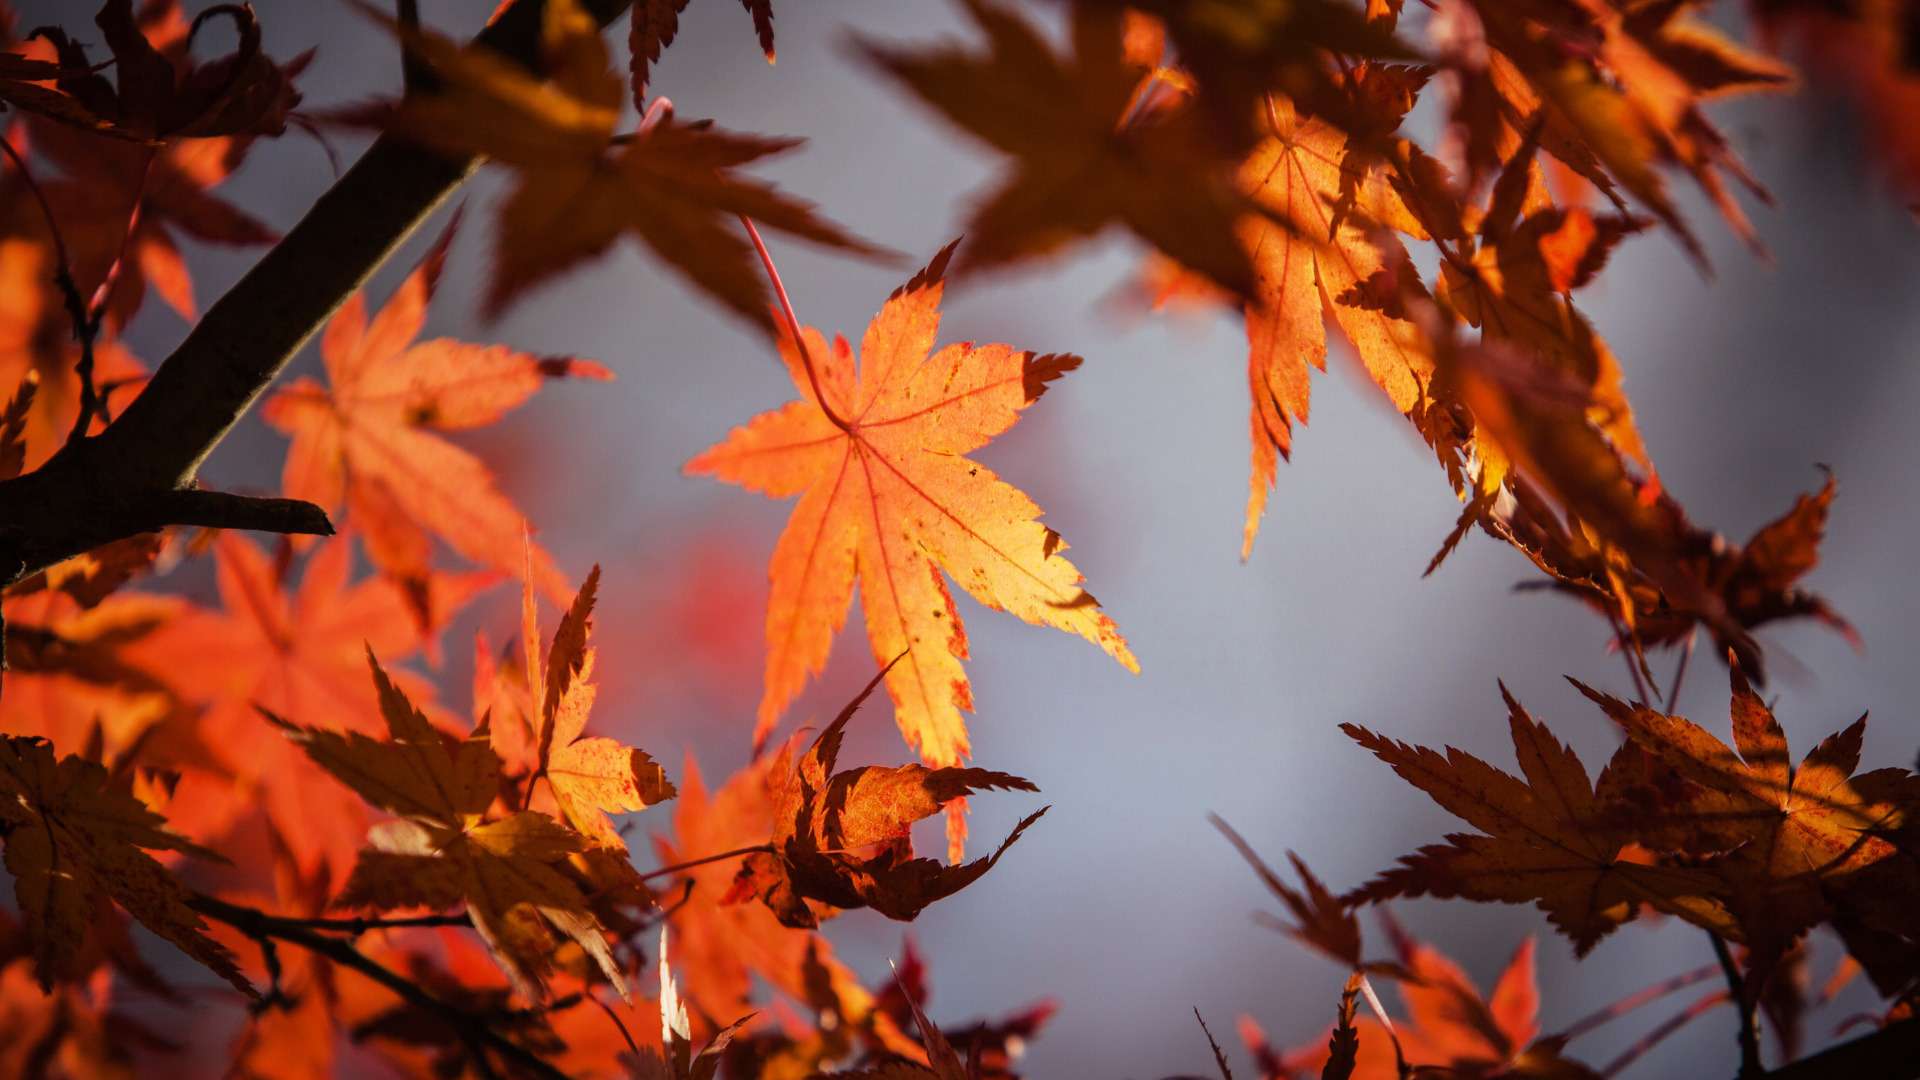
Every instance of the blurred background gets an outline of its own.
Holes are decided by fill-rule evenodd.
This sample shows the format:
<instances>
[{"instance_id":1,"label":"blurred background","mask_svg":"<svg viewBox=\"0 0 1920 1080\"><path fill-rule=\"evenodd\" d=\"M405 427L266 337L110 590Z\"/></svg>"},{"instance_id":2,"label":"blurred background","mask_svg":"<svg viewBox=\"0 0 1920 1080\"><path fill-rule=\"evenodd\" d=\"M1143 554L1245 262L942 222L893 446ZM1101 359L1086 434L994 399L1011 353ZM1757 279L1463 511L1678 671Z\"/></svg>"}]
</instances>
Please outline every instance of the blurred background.
<instances>
[{"instance_id":1,"label":"blurred background","mask_svg":"<svg viewBox=\"0 0 1920 1080\"><path fill-rule=\"evenodd\" d=\"M1050 264L953 289L941 337L1082 354L1088 361L978 457L1036 499L1143 663L1134 677L1083 641L959 601L972 645L975 763L1033 778L1045 795L996 794L973 801L976 853L1044 802L1054 809L989 876L912 924L931 969L932 1017L946 1027L1054 996L1063 1007L1024 1060L1028 1076L1150 1078L1213 1071L1195 1006L1242 1066L1232 1019L1252 1015L1281 1046L1317 1040L1331 1019L1343 973L1248 918L1270 902L1250 870L1205 819L1218 812L1276 865L1292 849L1341 890L1459 824L1337 731L1347 721L1414 743L1455 745L1513 770L1497 679L1599 769L1617 736L1562 675L1625 695L1631 687L1601 620L1568 600L1510 590L1533 571L1518 554L1475 533L1432 579L1419 577L1459 510L1414 434L1344 354L1334 357L1248 562L1239 559L1248 447L1244 337L1234 317L1167 322L1116 306L1141 250L1116 233ZM1664 235L1631 240L1582 305L1618 355L1662 479L1700 522L1740 541L1835 469L1841 484L1821 567L1808 580L1861 630L1865 653L1809 623L1763 633L1794 754L1871 708L1866 764L1910 764L1920 737L1911 703L1919 695L1920 479L1912 463L1920 395L1920 235L1865 162L1846 112L1816 93L1723 109L1717 116L1781 207L1754 209L1778 262L1759 264L1697 200L1687 206L1718 271L1706 280ZM790 505L680 473L686 459L795 393L769 344L631 245L537 293L490 328L475 315L492 238L475 212L458 241L427 333L596 358L618 371L615 384L555 382L503 423L460 440L486 457L572 578L601 563L599 730L648 749L679 778L687 755L713 784L745 762L759 690L766 562ZM843 0L776 4L779 64L767 65L738 3L695 0L653 83L685 117L810 141L757 171L918 265L948 241L1002 161L934 118L853 57L852 33L908 43L967 32L958 7L936 0ZM1713 960L1705 934L1675 922L1625 927L1579 963L1533 909L1418 901L1396 908L1408 927L1458 959L1485 989L1526 935L1539 936L1544 1026L1550 1032L1629 992ZM300 84L311 110L397 89L393 42L338 0L258 0L270 53L319 52ZM773 250L803 321L854 339L905 274L773 240ZM278 228L290 227L335 175L320 144L298 132L259 147L222 193ZM1725 1008L1701 1018L1626 1074L1654 1079L1733 1071L1734 1017ZM251 417L202 473L213 486L274 491L285 442ZM792 709L780 733L835 712L874 671L856 614L826 673ZM473 630L510 636L515 598L499 588L448 631L439 681L446 701L465 705ZM861 910L833 921L828 936L872 984L910 929ZM1574 1042L1569 1052L1597 1066L1694 996L1683 993ZM1725 733L1725 669L1702 650L1677 710ZM856 721L843 762L899 763L907 755L882 702ZM127 343L156 365L186 329L162 304L147 304ZM244 271L257 251L189 250L203 304ZM485 21L493 0L422 0L426 22L462 37ZM58 21L82 33L93 3L17 2L22 27ZM1814 1046L1872 997L1858 986L1811 1022ZM381 300L429 243L438 219L374 280ZM468 206L484 209L503 177L488 171L466 190ZM210 577L188 566L176 586L215 603ZM1840 950L1817 938L1813 974L1824 979ZM366 146L363 136L330 134L344 162ZM664 811L639 815L639 831L665 828ZM1370 955L1389 951L1369 919ZM1653 660L1664 683L1675 656Z\"/></svg>"}]
</instances>

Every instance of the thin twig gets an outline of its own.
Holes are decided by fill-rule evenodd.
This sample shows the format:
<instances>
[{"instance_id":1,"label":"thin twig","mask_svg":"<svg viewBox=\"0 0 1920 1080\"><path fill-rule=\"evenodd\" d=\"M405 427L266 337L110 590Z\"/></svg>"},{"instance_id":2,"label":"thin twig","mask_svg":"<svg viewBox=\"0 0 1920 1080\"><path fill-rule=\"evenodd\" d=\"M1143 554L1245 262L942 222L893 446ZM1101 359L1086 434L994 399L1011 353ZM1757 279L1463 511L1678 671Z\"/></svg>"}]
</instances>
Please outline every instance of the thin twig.
<instances>
[{"instance_id":1,"label":"thin twig","mask_svg":"<svg viewBox=\"0 0 1920 1080\"><path fill-rule=\"evenodd\" d=\"M789 332L802 359L816 402L830 421L842 431L851 432L851 425L836 413L824 394L809 351L787 292L769 253L753 221L744 214L740 217L759 255L780 303Z\"/></svg>"},{"instance_id":2,"label":"thin twig","mask_svg":"<svg viewBox=\"0 0 1920 1080\"><path fill-rule=\"evenodd\" d=\"M1648 1033L1618 1056L1599 1072L1603 1080L1609 1080L1648 1052L1666 1038L1694 1019L1715 1007L1730 1000L1729 992L1722 990L1715 990L1695 1002Z\"/></svg>"},{"instance_id":3,"label":"thin twig","mask_svg":"<svg viewBox=\"0 0 1920 1080\"><path fill-rule=\"evenodd\" d=\"M83 437L99 407L93 380L94 346L104 305L89 305L81 295L73 275L67 246L49 201L9 137L0 136L0 148L13 163L22 180L34 196L45 220L53 244L55 257L54 281L58 288L81 354L74 373L81 383L80 409L67 440L68 446ZM102 284L102 291L112 279L112 272ZM141 186L144 190L145 174L143 170ZM136 221L139 202L136 198L135 207ZM128 237L133 226L129 223Z\"/></svg>"},{"instance_id":4,"label":"thin twig","mask_svg":"<svg viewBox=\"0 0 1920 1080\"><path fill-rule=\"evenodd\" d=\"M1637 649L1637 639L1630 638L1619 618L1609 608L1606 613L1633 683L1639 703L1651 706L1652 701L1635 660Z\"/></svg>"},{"instance_id":5,"label":"thin twig","mask_svg":"<svg viewBox=\"0 0 1920 1080\"><path fill-rule=\"evenodd\" d=\"M1558 1034L1560 1039L1569 1041L1580 1036L1657 999L1712 978L1722 972L1718 964L1711 964L1676 976L1627 996L1577 1021Z\"/></svg>"},{"instance_id":6,"label":"thin twig","mask_svg":"<svg viewBox=\"0 0 1920 1080\"><path fill-rule=\"evenodd\" d=\"M1740 1080L1750 1080L1765 1076L1765 1071L1760 1059L1760 1047L1755 1013L1756 995L1749 995L1747 981L1742 974L1724 938L1712 931L1708 931L1720 967L1726 978L1729 993L1735 1002L1739 1015L1738 1040L1741 1052Z\"/></svg>"},{"instance_id":7,"label":"thin twig","mask_svg":"<svg viewBox=\"0 0 1920 1080\"><path fill-rule=\"evenodd\" d=\"M1671 714L1677 713L1677 703L1683 681L1688 669L1688 664L1694 648L1697 636L1697 627L1689 631L1666 701L1666 711Z\"/></svg>"},{"instance_id":8,"label":"thin twig","mask_svg":"<svg viewBox=\"0 0 1920 1080\"><path fill-rule=\"evenodd\" d=\"M421 927L469 927L473 926L470 914L464 912L452 915L435 915L399 918L313 918L303 919L263 916L268 920L283 927L342 933L354 938L375 930Z\"/></svg>"},{"instance_id":9,"label":"thin twig","mask_svg":"<svg viewBox=\"0 0 1920 1080\"><path fill-rule=\"evenodd\" d=\"M500 1034L487 1017L457 1008L433 996L421 986L361 954L350 942L290 923L298 923L199 894L189 901L189 906L201 914L227 924L256 941L272 939L289 942L372 979L408 1003L448 1025L470 1047L484 1076L494 1076L491 1062L485 1056L484 1047L493 1047L504 1060L543 1080L569 1080L566 1074L524 1047Z\"/></svg>"},{"instance_id":10,"label":"thin twig","mask_svg":"<svg viewBox=\"0 0 1920 1080\"><path fill-rule=\"evenodd\" d=\"M633 1054L638 1058L640 1050L624 1023L614 1011L611 1006L593 994L589 993L587 998L597 1004L619 1030Z\"/></svg>"},{"instance_id":11,"label":"thin twig","mask_svg":"<svg viewBox=\"0 0 1920 1080\"><path fill-rule=\"evenodd\" d=\"M670 918L689 902L697 883L693 878L686 878L681 898L671 906L661 910L654 916L642 923L641 928L642 932L649 930Z\"/></svg>"},{"instance_id":12,"label":"thin twig","mask_svg":"<svg viewBox=\"0 0 1920 1080\"><path fill-rule=\"evenodd\" d=\"M771 844L761 844L729 851L665 867L640 875L641 880L646 880L667 875L708 863L757 852L765 852L772 853L774 849Z\"/></svg>"}]
</instances>

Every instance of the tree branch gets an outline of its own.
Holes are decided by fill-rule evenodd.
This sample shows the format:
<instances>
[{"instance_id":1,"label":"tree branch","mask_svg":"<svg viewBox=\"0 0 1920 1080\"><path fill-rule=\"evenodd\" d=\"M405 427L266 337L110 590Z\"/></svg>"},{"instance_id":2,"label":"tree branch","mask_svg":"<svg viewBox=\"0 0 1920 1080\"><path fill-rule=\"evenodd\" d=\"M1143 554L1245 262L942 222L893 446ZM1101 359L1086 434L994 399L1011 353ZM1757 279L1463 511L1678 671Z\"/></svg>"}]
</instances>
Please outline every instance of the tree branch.
<instances>
[{"instance_id":1,"label":"tree branch","mask_svg":"<svg viewBox=\"0 0 1920 1080\"><path fill-rule=\"evenodd\" d=\"M1780 1067L1767 1074L1769 1080L1920 1080L1920 1019L1910 1019L1887 1025L1868 1035L1836 1046Z\"/></svg>"},{"instance_id":2,"label":"tree branch","mask_svg":"<svg viewBox=\"0 0 1920 1080\"><path fill-rule=\"evenodd\" d=\"M305 523L301 531L318 531L317 507L251 515L196 495L175 504L157 496L190 489L200 465L317 330L480 164L479 158L451 159L384 135L314 205L296 227L206 312L130 406L100 435L69 446L36 472L0 483L0 584L105 543L167 524L204 523L185 519L155 520L153 509L238 514L246 519L236 527L275 529L274 521ZM529 68L537 66L544 0L517 0L474 39ZM584 6L604 25L624 11L632 0L585 0Z\"/></svg>"},{"instance_id":3,"label":"tree branch","mask_svg":"<svg viewBox=\"0 0 1920 1080\"><path fill-rule=\"evenodd\" d=\"M303 920L281 918L200 894L187 903L200 914L228 924L256 941L280 940L292 943L368 977L413 1006L448 1025L474 1052L475 1059L484 1063L483 1047L489 1047L520 1069L543 1080L569 1080L566 1074L528 1049L498 1033L487 1017L454 1007L433 996L422 987L364 956L349 942L300 925Z\"/></svg>"}]
</instances>

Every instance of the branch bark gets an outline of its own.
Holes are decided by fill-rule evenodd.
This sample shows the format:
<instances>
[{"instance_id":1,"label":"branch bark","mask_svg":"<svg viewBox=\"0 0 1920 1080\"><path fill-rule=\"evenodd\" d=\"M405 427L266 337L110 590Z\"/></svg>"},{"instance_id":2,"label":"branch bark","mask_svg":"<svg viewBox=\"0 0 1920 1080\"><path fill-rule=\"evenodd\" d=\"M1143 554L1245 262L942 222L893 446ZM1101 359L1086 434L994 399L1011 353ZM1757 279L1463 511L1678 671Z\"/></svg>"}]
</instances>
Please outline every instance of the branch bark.
<instances>
[{"instance_id":1,"label":"branch bark","mask_svg":"<svg viewBox=\"0 0 1920 1080\"><path fill-rule=\"evenodd\" d=\"M267 508L265 501L194 490L196 470L319 328L478 166L480 159L453 160L393 138L382 137L241 280L212 306L161 366L140 396L101 435L75 442L33 473L0 483L0 583L10 582L95 546L169 524L208 524L279 531L332 533L318 506ZM518 0L474 39L529 68L537 67L544 0ZM605 26L627 8L632 0L585 0L584 6Z\"/></svg>"},{"instance_id":2,"label":"branch bark","mask_svg":"<svg viewBox=\"0 0 1920 1080\"><path fill-rule=\"evenodd\" d=\"M1910 1019L1888 1025L1870 1034L1780 1067L1766 1074L1769 1080L1920 1080L1920 1019Z\"/></svg>"}]
</instances>

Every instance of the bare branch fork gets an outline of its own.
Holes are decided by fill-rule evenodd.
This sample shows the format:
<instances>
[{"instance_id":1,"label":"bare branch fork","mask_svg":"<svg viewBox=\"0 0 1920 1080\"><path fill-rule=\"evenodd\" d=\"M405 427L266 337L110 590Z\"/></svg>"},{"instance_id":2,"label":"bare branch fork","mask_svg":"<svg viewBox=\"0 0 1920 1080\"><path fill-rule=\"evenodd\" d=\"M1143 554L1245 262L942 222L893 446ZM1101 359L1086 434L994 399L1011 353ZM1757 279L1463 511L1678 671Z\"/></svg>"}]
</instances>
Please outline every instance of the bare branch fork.
<instances>
[{"instance_id":1,"label":"bare branch fork","mask_svg":"<svg viewBox=\"0 0 1920 1080\"><path fill-rule=\"evenodd\" d=\"M74 440L38 470L0 483L0 585L102 544L172 524L328 535L333 528L321 508L299 500L257 498L198 489L195 474L205 459L318 329L480 164L480 158L452 159L385 135L313 205L305 217L202 317L128 408L97 436ZM518 0L474 39L529 68L537 67L544 0ZM624 11L632 0L584 0L584 5L604 26Z\"/></svg>"}]
</instances>

